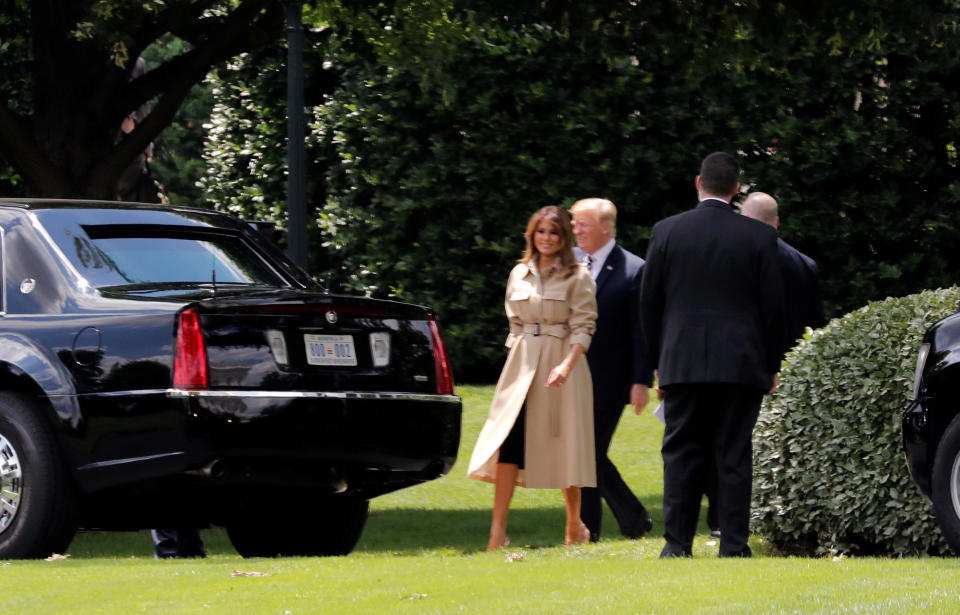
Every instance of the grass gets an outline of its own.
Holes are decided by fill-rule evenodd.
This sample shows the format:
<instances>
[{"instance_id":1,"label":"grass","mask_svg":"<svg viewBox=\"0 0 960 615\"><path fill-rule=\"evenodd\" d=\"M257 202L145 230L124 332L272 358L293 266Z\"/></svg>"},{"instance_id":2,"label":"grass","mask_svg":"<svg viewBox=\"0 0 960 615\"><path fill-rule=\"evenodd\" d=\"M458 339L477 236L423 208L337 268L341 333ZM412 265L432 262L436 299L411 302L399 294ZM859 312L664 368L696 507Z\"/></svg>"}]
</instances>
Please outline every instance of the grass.
<instances>
[{"instance_id":1,"label":"grass","mask_svg":"<svg viewBox=\"0 0 960 615\"><path fill-rule=\"evenodd\" d=\"M132 613L459 613L515 612L520 613L960 613L960 560L945 558L875 559L810 559L777 557L759 536L750 541L756 556L753 560L718 560L716 544L703 531L696 541L693 560L661 561L656 558L662 545L660 423L647 411L640 417L625 415L614 441L613 456L625 478L636 490L657 522L652 537L636 541L617 539L613 518L606 512L603 542L574 548L562 547L563 509L559 490L518 490L509 520L513 546L498 554L484 554L493 487L465 478L465 466L489 405L492 387L459 387L466 403L459 461L447 478L374 500L365 534L353 555L331 558L241 559L220 529L204 530L209 556L206 560L153 561L147 532L79 533L65 561L0 561L0 613L96 613L128 615Z\"/></svg>"}]
</instances>

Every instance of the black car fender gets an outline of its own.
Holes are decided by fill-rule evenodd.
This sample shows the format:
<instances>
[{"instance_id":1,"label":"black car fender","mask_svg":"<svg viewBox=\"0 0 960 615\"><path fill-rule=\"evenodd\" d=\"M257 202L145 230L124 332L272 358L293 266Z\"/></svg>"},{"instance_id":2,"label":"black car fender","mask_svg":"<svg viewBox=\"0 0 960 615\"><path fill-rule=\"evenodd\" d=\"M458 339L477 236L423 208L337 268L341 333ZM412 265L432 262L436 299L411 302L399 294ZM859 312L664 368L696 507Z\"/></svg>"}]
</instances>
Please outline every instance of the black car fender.
<instances>
[{"instance_id":1,"label":"black car fender","mask_svg":"<svg viewBox=\"0 0 960 615\"><path fill-rule=\"evenodd\" d=\"M50 357L45 350L27 337L6 331L0 335L0 386L7 382L18 382L18 388L29 388L30 382L39 393L45 396L56 415L50 419L68 426L72 430L80 429L82 422L82 416L70 374L59 360Z\"/></svg>"}]
</instances>

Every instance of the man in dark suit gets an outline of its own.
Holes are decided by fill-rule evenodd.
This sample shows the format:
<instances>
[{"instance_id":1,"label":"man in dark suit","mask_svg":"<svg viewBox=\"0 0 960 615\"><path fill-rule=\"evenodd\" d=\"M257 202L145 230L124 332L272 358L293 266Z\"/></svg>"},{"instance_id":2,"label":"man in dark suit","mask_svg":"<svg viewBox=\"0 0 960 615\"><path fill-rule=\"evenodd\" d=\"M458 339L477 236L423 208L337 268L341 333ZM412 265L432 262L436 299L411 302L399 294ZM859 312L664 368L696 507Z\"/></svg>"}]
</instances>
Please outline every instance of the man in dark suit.
<instances>
[{"instance_id":1,"label":"man in dark suit","mask_svg":"<svg viewBox=\"0 0 960 615\"><path fill-rule=\"evenodd\" d=\"M784 299L784 335L782 354L786 354L803 334L807 327L818 328L825 324L819 284L818 269L815 261L799 251L778 236L777 244L782 276ZM740 208L741 214L769 225L776 230L779 226L778 205L776 200L768 194L761 192L751 192L743 202ZM707 523L714 535L718 535L719 529L715 505L716 497L716 486L713 476L708 476L705 490L709 503L707 515Z\"/></svg>"},{"instance_id":2,"label":"man in dark suit","mask_svg":"<svg viewBox=\"0 0 960 615\"><path fill-rule=\"evenodd\" d=\"M623 479L608 454L613 434L627 403L633 404L636 414L641 413L648 401L648 390L652 382L652 371L647 367L638 314L639 292L644 261L615 243L616 207L607 199L591 198L577 201L571 209L578 248L574 251L589 267L597 286L596 295L598 310L597 327L586 355L593 379L595 438L597 461L597 488L582 488L581 519L590 531L592 540L598 540L601 532L602 505L601 497L607 501L623 535L632 538L640 538L652 529L652 521L645 508Z\"/></svg>"},{"instance_id":3,"label":"man in dark suit","mask_svg":"<svg viewBox=\"0 0 960 615\"><path fill-rule=\"evenodd\" d=\"M790 350L808 327L817 328L826 324L822 306L817 263L813 259L799 251L778 236L778 249L783 277L783 286L785 310L785 328L784 353ZM761 192L753 192L747 196L741 206L741 214L769 225L775 229L779 227L778 205L776 200L768 194Z\"/></svg>"},{"instance_id":4,"label":"man in dark suit","mask_svg":"<svg viewBox=\"0 0 960 615\"><path fill-rule=\"evenodd\" d=\"M718 152L705 157L695 183L701 201L696 208L658 222L651 233L641 291L641 319L651 365L658 368L659 387L663 390L665 430L663 439L665 544L660 557L691 556L705 476L713 463L718 479L717 507L721 533L719 556L751 556L748 544L752 470L751 437L764 393L776 389L783 335L783 298L775 232L771 227L737 214L729 203L739 190L739 167L732 155Z\"/></svg>"}]
</instances>

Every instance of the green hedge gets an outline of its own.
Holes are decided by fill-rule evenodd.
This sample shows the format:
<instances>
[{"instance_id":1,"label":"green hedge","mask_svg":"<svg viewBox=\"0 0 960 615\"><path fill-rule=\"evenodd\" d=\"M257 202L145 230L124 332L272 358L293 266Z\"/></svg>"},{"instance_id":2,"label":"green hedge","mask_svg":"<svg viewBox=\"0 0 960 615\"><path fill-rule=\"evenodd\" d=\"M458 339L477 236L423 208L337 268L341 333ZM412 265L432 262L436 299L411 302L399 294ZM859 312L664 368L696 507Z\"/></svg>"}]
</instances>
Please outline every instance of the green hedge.
<instances>
[{"instance_id":1,"label":"green hedge","mask_svg":"<svg viewBox=\"0 0 960 615\"><path fill-rule=\"evenodd\" d=\"M960 242L960 186L956 148L960 138L960 4L888 1L854 7L827 3L746 2L709 4L683 0L668 3L564 3L560 14L536 3L505 18L513 3L499 3L489 16L450 10L446 25L402 13L400 6L428 8L423 2L378 4L353 22L332 20L320 35L310 34L306 51L308 104L313 112L308 139L311 270L332 288L430 305L439 313L458 382L488 382L496 377L503 357L503 280L522 249L521 231L530 212L547 203L566 205L587 195L611 198L620 208L619 239L630 250L644 255L649 230L657 220L695 205L693 179L702 156L717 149L739 153L744 164L744 185L773 194L780 200L783 238L819 262L827 315L838 315L874 300L954 283L960 252L940 249ZM246 56L220 72L204 188L221 208L286 224L284 202L283 54ZM337 85L312 98L324 69L337 74Z\"/></svg>"},{"instance_id":2,"label":"green hedge","mask_svg":"<svg viewBox=\"0 0 960 615\"><path fill-rule=\"evenodd\" d=\"M754 531L768 538L778 549L790 554L870 554L903 555L947 552L947 546L933 518L930 504L910 479L902 449L900 419L911 398L916 359L923 334L930 324L958 310L958 287L951 287L868 304L805 337L786 357L778 392L765 400L754 435Z\"/></svg>"}]
</instances>

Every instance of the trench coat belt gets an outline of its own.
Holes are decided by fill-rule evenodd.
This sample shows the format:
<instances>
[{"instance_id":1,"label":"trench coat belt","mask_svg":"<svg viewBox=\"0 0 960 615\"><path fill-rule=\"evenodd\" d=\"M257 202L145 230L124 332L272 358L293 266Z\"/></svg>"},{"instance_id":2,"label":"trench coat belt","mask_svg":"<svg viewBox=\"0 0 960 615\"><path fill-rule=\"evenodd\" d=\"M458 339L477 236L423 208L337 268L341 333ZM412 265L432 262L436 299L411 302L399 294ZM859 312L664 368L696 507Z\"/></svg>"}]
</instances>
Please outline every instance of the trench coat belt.
<instances>
[{"instance_id":1,"label":"trench coat belt","mask_svg":"<svg viewBox=\"0 0 960 615\"><path fill-rule=\"evenodd\" d=\"M563 339L569 335L569 326L563 323L551 324L540 323L523 324L523 333L534 336L547 335Z\"/></svg>"}]
</instances>

